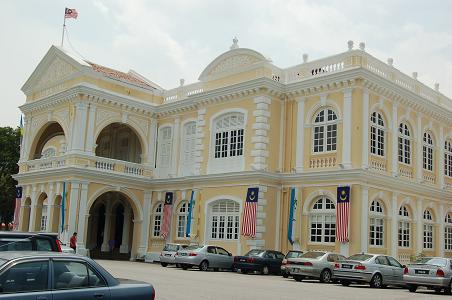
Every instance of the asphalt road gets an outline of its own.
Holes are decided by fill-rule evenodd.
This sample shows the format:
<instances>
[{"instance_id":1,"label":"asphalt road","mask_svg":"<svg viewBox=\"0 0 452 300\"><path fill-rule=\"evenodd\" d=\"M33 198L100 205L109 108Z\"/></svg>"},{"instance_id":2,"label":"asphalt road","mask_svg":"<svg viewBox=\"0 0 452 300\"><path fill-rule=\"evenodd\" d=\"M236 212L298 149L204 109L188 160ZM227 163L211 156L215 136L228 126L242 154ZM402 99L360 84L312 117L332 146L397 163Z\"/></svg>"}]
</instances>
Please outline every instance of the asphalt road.
<instances>
[{"instance_id":1,"label":"asphalt road","mask_svg":"<svg viewBox=\"0 0 452 300\"><path fill-rule=\"evenodd\" d=\"M171 300L212 299L219 300L223 299L244 300L269 300L282 299L286 300L315 299L343 299L348 300L357 299L361 300L380 299L395 299L399 300L408 299L447 299L451 296L435 295L433 291L421 290L414 294L404 289L395 288L379 289L372 289L367 286L353 285L349 287L333 284L323 284L313 281L296 282L292 279L285 279L279 276L246 275L229 272L202 272L196 269L186 271L172 267L162 267L158 264L154 264L134 262L98 260L99 263L116 277L134 279L152 283L156 291L156 300Z\"/></svg>"}]
</instances>

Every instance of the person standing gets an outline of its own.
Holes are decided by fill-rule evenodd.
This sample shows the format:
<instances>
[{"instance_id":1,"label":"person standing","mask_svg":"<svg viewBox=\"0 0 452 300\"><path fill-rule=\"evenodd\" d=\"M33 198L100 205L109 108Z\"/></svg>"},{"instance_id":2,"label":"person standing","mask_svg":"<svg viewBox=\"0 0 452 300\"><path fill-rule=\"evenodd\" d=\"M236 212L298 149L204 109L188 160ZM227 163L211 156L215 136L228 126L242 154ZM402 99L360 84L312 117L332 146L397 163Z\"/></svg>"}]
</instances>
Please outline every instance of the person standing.
<instances>
[{"instance_id":1,"label":"person standing","mask_svg":"<svg viewBox=\"0 0 452 300\"><path fill-rule=\"evenodd\" d=\"M77 234L75 231L70 239L70 248L74 249L74 251L76 251L77 239Z\"/></svg>"}]
</instances>

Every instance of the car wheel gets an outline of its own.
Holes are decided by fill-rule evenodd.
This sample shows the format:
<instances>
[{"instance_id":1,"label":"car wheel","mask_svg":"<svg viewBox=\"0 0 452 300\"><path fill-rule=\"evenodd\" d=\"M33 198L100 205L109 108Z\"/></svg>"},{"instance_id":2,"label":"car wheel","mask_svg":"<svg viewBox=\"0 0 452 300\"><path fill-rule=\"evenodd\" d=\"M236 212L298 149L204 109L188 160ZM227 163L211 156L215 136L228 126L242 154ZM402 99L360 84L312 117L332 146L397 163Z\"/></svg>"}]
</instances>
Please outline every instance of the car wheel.
<instances>
[{"instance_id":1,"label":"car wheel","mask_svg":"<svg viewBox=\"0 0 452 300\"><path fill-rule=\"evenodd\" d=\"M203 260L205 261L202 261L199 267L201 271L208 271L208 269L209 265L207 260Z\"/></svg>"},{"instance_id":2,"label":"car wheel","mask_svg":"<svg viewBox=\"0 0 452 300\"><path fill-rule=\"evenodd\" d=\"M282 275L283 278L288 278L289 276L289 274L284 272Z\"/></svg>"},{"instance_id":3,"label":"car wheel","mask_svg":"<svg viewBox=\"0 0 452 300\"><path fill-rule=\"evenodd\" d=\"M342 286L348 286L352 283L350 281L346 280L341 280L340 282Z\"/></svg>"},{"instance_id":4,"label":"car wheel","mask_svg":"<svg viewBox=\"0 0 452 300\"><path fill-rule=\"evenodd\" d=\"M214 271L217 272L219 271L219 268L213 268Z\"/></svg>"},{"instance_id":5,"label":"car wheel","mask_svg":"<svg viewBox=\"0 0 452 300\"><path fill-rule=\"evenodd\" d=\"M298 282L301 282L304 278L304 276L300 275L293 275L294 280Z\"/></svg>"},{"instance_id":6,"label":"car wheel","mask_svg":"<svg viewBox=\"0 0 452 300\"><path fill-rule=\"evenodd\" d=\"M161 266L163 267L167 267L168 265L168 263L161 262Z\"/></svg>"},{"instance_id":7,"label":"car wheel","mask_svg":"<svg viewBox=\"0 0 452 300\"><path fill-rule=\"evenodd\" d=\"M377 273L372 278L370 282L370 287L375 288L381 288L382 286L382 281L383 283L382 277L381 275Z\"/></svg>"},{"instance_id":8,"label":"car wheel","mask_svg":"<svg viewBox=\"0 0 452 300\"><path fill-rule=\"evenodd\" d=\"M416 292L417 288L417 286L415 285L408 285L407 287L410 293L411 292Z\"/></svg>"},{"instance_id":9,"label":"car wheel","mask_svg":"<svg viewBox=\"0 0 452 300\"><path fill-rule=\"evenodd\" d=\"M264 266L261 271L261 274L264 275L268 275L269 274L269 270L268 266Z\"/></svg>"},{"instance_id":10,"label":"car wheel","mask_svg":"<svg viewBox=\"0 0 452 300\"><path fill-rule=\"evenodd\" d=\"M449 287L447 287L444 289L444 293L447 295L451 295L452 293L452 281L451 281L448 286Z\"/></svg>"},{"instance_id":11,"label":"car wheel","mask_svg":"<svg viewBox=\"0 0 452 300\"><path fill-rule=\"evenodd\" d=\"M187 270L188 269L188 265L183 264L182 267L183 270Z\"/></svg>"},{"instance_id":12,"label":"car wheel","mask_svg":"<svg viewBox=\"0 0 452 300\"><path fill-rule=\"evenodd\" d=\"M442 290L442 288L434 288L434 290L436 294L440 294Z\"/></svg>"},{"instance_id":13,"label":"car wheel","mask_svg":"<svg viewBox=\"0 0 452 300\"><path fill-rule=\"evenodd\" d=\"M248 274L248 270L244 269L240 269L240 272L243 274Z\"/></svg>"},{"instance_id":14,"label":"car wheel","mask_svg":"<svg viewBox=\"0 0 452 300\"><path fill-rule=\"evenodd\" d=\"M331 279L332 275L330 270L328 269L326 269L322 271L320 275L320 282L325 283L330 283L331 281Z\"/></svg>"},{"instance_id":15,"label":"car wheel","mask_svg":"<svg viewBox=\"0 0 452 300\"><path fill-rule=\"evenodd\" d=\"M182 266L180 264L176 264L176 268L180 268Z\"/></svg>"}]
</instances>

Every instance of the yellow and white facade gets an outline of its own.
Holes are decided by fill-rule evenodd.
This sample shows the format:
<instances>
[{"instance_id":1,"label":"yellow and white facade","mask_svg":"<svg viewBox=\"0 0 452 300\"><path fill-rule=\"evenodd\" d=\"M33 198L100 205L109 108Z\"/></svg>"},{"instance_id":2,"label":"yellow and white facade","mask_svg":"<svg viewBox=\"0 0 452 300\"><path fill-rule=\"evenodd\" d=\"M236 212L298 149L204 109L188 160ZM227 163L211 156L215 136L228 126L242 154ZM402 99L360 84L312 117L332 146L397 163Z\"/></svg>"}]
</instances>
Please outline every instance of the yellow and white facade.
<instances>
[{"instance_id":1,"label":"yellow and white facade","mask_svg":"<svg viewBox=\"0 0 452 300\"><path fill-rule=\"evenodd\" d=\"M417 80L417 74L408 77L394 67L391 58L386 64L367 53L362 42L357 50L350 41L347 52L310 62L305 54L302 63L285 69L279 68L255 50L239 48L236 39L230 50L217 57L203 70L197 83L166 90L134 72L122 73L80 59L53 45L23 87L27 102L21 106L26 122L17 179L24 189L19 229L34 231L60 231L63 185L67 192L64 208L64 232L78 232L78 251L103 254L112 243L132 259L146 255L152 260L160 251L166 242L218 244L235 254L241 254L254 247L270 248L287 251L293 248L305 250L319 249L336 250L346 255L361 251L392 254L403 262L420 253L452 257L452 100L439 92L439 85L432 89ZM336 190L339 185L351 185L350 243L341 244L335 240ZM256 239L250 239L239 234L247 187L259 187ZM290 187L297 187L298 208L296 212L295 244L291 245L287 239ZM160 237L165 192L174 192L171 231L166 241ZM185 237L189 198L194 189L196 194L190 238Z\"/></svg>"}]
</instances>

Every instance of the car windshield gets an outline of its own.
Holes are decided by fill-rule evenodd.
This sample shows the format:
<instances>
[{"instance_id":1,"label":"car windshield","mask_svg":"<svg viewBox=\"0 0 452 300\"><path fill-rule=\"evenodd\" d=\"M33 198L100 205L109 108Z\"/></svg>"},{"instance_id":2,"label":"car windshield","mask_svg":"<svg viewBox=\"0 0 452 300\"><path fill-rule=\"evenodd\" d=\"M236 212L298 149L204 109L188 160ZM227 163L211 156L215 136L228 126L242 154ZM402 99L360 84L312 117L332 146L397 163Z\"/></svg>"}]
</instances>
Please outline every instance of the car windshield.
<instances>
[{"instance_id":1,"label":"car windshield","mask_svg":"<svg viewBox=\"0 0 452 300\"><path fill-rule=\"evenodd\" d=\"M317 259L326 254L324 253L326 252L308 252L304 254L300 257L302 258Z\"/></svg>"},{"instance_id":2,"label":"car windshield","mask_svg":"<svg viewBox=\"0 0 452 300\"><path fill-rule=\"evenodd\" d=\"M363 261L365 261L373 257L372 255L362 254L357 254L353 255L349 257L348 256L348 260Z\"/></svg>"},{"instance_id":3,"label":"car windshield","mask_svg":"<svg viewBox=\"0 0 452 300\"><path fill-rule=\"evenodd\" d=\"M253 250L252 250L245 254L245 256L260 256L266 251L262 250L255 249Z\"/></svg>"},{"instance_id":4,"label":"car windshield","mask_svg":"<svg viewBox=\"0 0 452 300\"><path fill-rule=\"evenodd\" d=\"M287 253L286 258L297 258L301 256L302 254L302 252L295 251L291 251Z\"/></svg>"},{"instance_id":5,"label":"car windshield","mask_svg":"<svg viewBox=\"0 0 452 300\"><path fill-rule=\"evenodd\" d=\"M178 245L174 244L166 244L163 250L164 251L174 251L174 252L178 250Z\"/></svg>"},{"instance_id":6,"label":"car windshield","mask_svg":"<svg viewBox=\"0 0 452 300\"><path fill-rule=\"evenodd\" d=\"M437 266L441 267L445 267L447 264L447 263L446 259L438 258L425 257L419 259L414 263L419 264L425 264Z\"/></svg>"}]
</instances>

